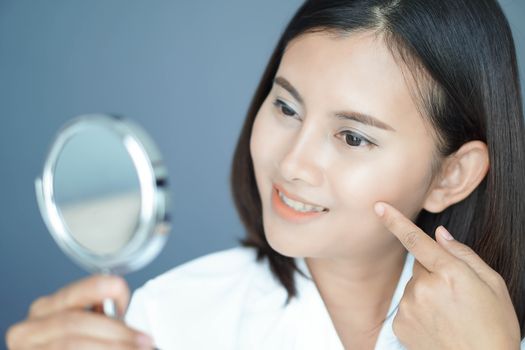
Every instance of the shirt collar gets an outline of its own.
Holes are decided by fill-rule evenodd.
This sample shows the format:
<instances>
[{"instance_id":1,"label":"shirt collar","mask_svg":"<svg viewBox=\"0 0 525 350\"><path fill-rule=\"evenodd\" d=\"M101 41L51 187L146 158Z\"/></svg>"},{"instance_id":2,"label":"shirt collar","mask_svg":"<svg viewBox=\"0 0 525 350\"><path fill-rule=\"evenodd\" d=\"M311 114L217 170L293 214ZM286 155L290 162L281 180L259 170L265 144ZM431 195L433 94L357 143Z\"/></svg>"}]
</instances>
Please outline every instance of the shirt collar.
<instances>
[{"instance_id":1,"label":"shirt collar","mask_svg":"<svg viewBox=\"0 0 525 350\"><path fill-rule=\"evenodd\" d=\"M405 349L394 334L392 328L392 323L397 311L397 307L403 295L406 285L412 276L414 260L413 255L407 252L403 268L387 312L388 317L382 326L375 347L378 350L400 350ZM308 299L316 304L316 306L323 309L322 312L330 322L324 322L327 326L333 329L327 330L330 335L337 337L337 333L330 318L327 310L318 291L311 274L305 261L304 257L296 257L295 261L297 268L307 276L305 278L297 273L296 284L299 295L299 298ZM337 348L343 348L338 337L333 343L338 343Z\"/></svg>"}]
</instances>

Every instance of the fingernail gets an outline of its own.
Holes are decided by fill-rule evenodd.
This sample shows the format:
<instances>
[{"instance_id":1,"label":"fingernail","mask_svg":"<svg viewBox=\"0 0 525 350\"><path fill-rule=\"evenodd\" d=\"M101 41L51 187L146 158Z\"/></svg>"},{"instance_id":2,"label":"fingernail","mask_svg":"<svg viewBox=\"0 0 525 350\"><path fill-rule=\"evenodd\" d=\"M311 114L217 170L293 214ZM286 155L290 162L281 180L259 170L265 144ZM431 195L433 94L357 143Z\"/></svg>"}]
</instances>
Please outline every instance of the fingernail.
<instances>
[{"instance_id":1,"label":"fingernail","mask_svg":"<svg viewBox=\"0 0 525 350\"><path fill-rule=\"evenodd\" d=\"M384 215L385 207L381 203L377 203L374 205L374 209L377 214L377 215L382 216Z\"/></svg>"},{"instance_id":2,"label":"fingernail","mask_svg":"<svg viewBox=\"0 0 525 350\"><path fill-rule=\"evenodd\" d=\"M140 347L149 348L151 348L153 345L153 341L150 336L149 336L145 334L138 334L136 339L137 343Z\"/></svg>"},{"instance_id":3,"label":"fingernail","mask_svg":"<svg viewBox=\"0 0 525 350\"><path fill-rule=\"evenodd\" d=\"M439 232L444 239L449 240L449 241L454 239L453 237L448 230L445 229L444 226L439 226L438 228Z\"/></svg>"}]
</instances>

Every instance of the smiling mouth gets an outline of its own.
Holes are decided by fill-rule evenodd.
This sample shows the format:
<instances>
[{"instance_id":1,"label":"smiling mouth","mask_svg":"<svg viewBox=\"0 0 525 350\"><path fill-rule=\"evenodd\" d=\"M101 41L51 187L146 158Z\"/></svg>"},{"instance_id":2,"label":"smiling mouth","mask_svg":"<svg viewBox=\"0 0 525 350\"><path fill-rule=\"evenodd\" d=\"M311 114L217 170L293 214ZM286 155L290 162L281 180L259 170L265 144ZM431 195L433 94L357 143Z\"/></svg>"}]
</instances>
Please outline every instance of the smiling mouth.
<instances>
[{"instance_id":1,"label":"smiling mouth","mask_svg":"<svg viewBox=\"0 0 525 350\"><path fill-rule=\"evenodd\" d=\"M308 204L295 200L292 199L288 197L282 192L278 189L276 189L278 195L282 202L292 209L302 213L306 213L327 212L328 210L329 209L319 206L317 206Z\"/></svg>"}]
</instances>

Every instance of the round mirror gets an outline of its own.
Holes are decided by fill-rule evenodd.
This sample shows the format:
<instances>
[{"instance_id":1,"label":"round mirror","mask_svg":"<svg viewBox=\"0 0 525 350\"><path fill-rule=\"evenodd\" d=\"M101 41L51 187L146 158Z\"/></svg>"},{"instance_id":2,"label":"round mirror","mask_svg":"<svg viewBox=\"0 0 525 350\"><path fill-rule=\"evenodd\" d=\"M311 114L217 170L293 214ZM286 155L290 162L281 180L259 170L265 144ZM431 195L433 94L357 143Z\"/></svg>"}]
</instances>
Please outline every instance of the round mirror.
<instances>
[{"instance_id":1,"label":"round mirror","mask_svg":"<svg viewBox=\"0 0 525 350\"><path fill-rule=\"evenodd\" d=\"M41 175L35 182L38 203L43 218L51 234L62 250L76 262L91 272L123 274L140 268L155 258L164 245L169 231L167 173L157 147L143 129L136 124L120 117L96 114L77 117L62 127L51 146Z\"/></svg>"},{"instance_id":2,"label":"round mirror","mask_svg":"<svg viewBox=\"0 0 525 350\"><path fill-rule=\"evenodd\" d=\"M140 182L132 160L124 145L115 133L98 125L94 125L90 128L86 129L64 144L56 163L53 182L55 202L64 222L64 226L77 243L93 253L101 255L114 254L123 249L133 236L138 225L141 205L140 190Z\"/></svg>"}]
</instances>

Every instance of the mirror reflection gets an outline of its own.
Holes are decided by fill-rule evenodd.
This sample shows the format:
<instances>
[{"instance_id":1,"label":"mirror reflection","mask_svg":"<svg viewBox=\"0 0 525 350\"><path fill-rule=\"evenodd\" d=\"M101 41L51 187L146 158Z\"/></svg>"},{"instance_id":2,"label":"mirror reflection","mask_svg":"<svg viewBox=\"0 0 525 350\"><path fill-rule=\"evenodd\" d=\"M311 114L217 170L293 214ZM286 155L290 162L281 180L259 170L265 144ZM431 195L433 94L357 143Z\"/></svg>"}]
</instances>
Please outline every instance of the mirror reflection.
<instances>
[{"instance_id":1,"label":"mirror reflection","mask_svg":"<svg viewBox=\"0 0 525 350\"><path fill-rule=\"evenodd\" d=\"M115 253L124 247L128 243L136 229L140 212L141 203L139 179L132 160L119 136L110 130L97 126L92 126L68 140L58 157L55 170L54 185L56 203L64 222L72 236L78 243L93 253L102 255Z\"/></svg>"}]
</instances>

